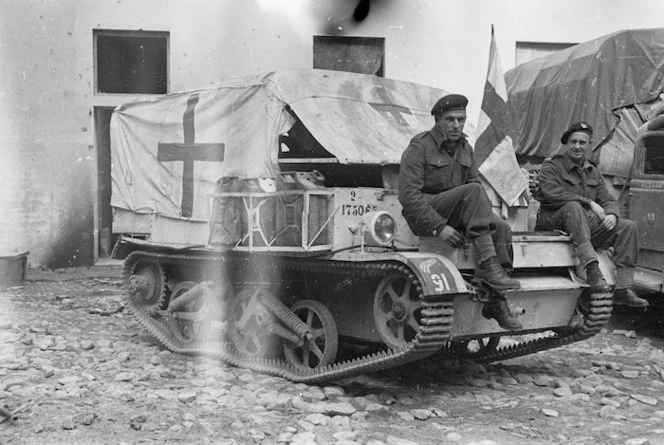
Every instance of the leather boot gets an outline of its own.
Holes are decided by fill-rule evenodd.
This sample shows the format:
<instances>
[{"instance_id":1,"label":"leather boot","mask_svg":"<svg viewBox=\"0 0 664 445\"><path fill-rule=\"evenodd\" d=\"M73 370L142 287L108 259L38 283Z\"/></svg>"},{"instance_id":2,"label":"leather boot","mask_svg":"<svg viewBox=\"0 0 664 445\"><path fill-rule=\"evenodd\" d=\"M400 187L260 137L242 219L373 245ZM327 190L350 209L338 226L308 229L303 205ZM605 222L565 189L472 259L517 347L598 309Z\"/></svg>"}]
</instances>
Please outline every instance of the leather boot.
<instances>
[{"instance_id":1,"label":"leather boot","mask_svg":"<svg viewBox=\"0 0 664 445\"><path fill-rule=\"evenodd\" d=\"M596 293L605 293L610 292L611 289L604 277L600 269L597 261L593 261L586 266L586 273L587 281L590 286L592 291Z\"/></svg>"},{"instance_id":2,"label":"leather boot","mask_svg":"<svg viewBox=\"0 0 664 445\"><path fill-rule=\"evenodd\" d=\"M613 304L618 305L622 305L637 308L645 308L649 307L649 302L642 298L638 297L632 288L622 288L620 289L616 289L613 295Z\"/></svg>"},{"instance_id":3,"label":"leather boot","mask_svg":"<svg viewBox=\"0 0 664 445\"><path fill-rule=\"evenodd\" d=\"M482 263L478 264L475 270L475 278L490 287L499 290L521 289L520 281L510 278L494 256Z\"/></svg>"},{"instance_id":4,"label":"leather boot","mask_svg":"<svg viewBox=\"0 0 664 445\"><path fill-rule=\"evenodd\" d=\"M501 328L511 331L516 331L524 329L522 323L514 316L509 308L507 301L503 298L494 298L483 305L482 315L488 319L492 318L496 320Z\"/></svg>"}]
</instances>

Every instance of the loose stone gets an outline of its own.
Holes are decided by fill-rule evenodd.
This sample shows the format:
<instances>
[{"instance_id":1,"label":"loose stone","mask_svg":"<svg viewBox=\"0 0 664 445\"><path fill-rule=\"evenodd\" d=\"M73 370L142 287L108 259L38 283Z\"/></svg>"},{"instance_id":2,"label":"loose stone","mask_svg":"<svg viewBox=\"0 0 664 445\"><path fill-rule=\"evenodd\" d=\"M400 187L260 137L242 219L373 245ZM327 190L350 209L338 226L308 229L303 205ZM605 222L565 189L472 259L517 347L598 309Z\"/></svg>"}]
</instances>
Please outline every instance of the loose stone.
<instances>
[{"instance_id":1,"label":"loose stone","mask_svg":"<svg viewBox=\"0 0 664 445\"><path fill-rule=\"evenodd\" d=\"M321 413L325 414L329 416L338 415L345 415L349 416L356 412L357 410L354 406L347 402L335 402L329 403L319 402L311 405L312 411Z\"/></svg>"},{"instance_id":2,"label":"loose stone","mask_svg":"<svg viewBox=\"0 0 664 445\"><path fill-rule=\"evenodd\" d=\"M182 403L187 403L191 402L196 399L197 395L195 392L186 390L179 393L178 392L177 399Z\"/></svg>"},{"instance_id":3,"label":"loose stone","mask_svg":"<svg viewBox=\"0 0 664 445\"><path fill-rule=\"evenodd\" d=\"M66 376L59 379L58 378L58 382L62 385L69 385L74 384L80 381L81 381L81 377L75 376Z\"/></svg>"},{"instance_id":4,"label":"loose stone","mask_svg":"<svg viewBox=\"0 0 664 445\"><path fill-rule=\"evenodd\" d=\"M357 434L351 431L340 431L333 434L334 438L340 441L343 440L347 441L354 440L357 436Z\"/></svg>"},{"instance_id":5,"label":"loose stone","mask_svg":"<svg viewBox=\"0 0 664 445\"><path fill-rule=\"evenodd\" d=\"M323 425L321 426L327 425L329 418L329 417L319 413L316 413L306 416L304 420L314 425Z\"/></svg>"},{"instance_id":6,"label":"loose stone","mask_svg":"<svg viewBox=\"0 0 664 445\"><path fill-rule=\"evenodd\" d=\"M304 401L310 402L321 401L327 397L321 388L313 386L308 391L304 392L301 396Z\"/></svg>"},{"instance_id":7,"label":"loose stone","mask_svg":"<svg viewBox=\"0 0 664 445\"><path fill-rule=\"evenodd\" d=\"M116 374L114 378L114 381L131 381L133 380L137 377L135 373L131 372L121 372L117 374Z\"/></svg>"},{"instance_id":8,"label":"loose stone","mask_svg":"<svg viewBox=\"0 0 664 445\"><path fill-rule=\"evenodd\" d=\"M426 420L432 417L432 412L426 409L414 409L410 411L410 413L415 419L420 420Z\"/></svg>"},{"instance_id":9,"label":"loose stone","mask_svg":"<svg viewBox=\"0 0 664 445\"><path fill-rule=\"evenodd\" d=\"M415 420L415 418L411 413L402 411L400 411L395 414L398 416L398 417L407 422L411 422Z\"/></svg>"},{"instance_id":10,"label":"loose stone","mask_svg":"<svg viewBox=\"0 0 664 445\"><path fill-rule=\"evenodd\" d=\"M519 382L515 379L511 377L501 377L497 379L498 382L504 385L518 385Z\"/></svg>"},{"instance_id":11,"label":"loose stone","mask_svg":"<svg viewBox=\"0 0 664 445\"><path fill-rule=\"evenodd\" d=\"M612 406L616 408L619 408L620 406L620 402L604 397L602 397L600 401L601 404L607 406Z\"/></svg>"},{"instance_id":12,"label":"loose stone","mask_svg":"<svg viewBox=\"0 0 664 445\"><path fill-rule=\"evenodd\" d=\"M644 395L634 394L630 394L633 399L645 404L649 405L654 406L658 404L658 400L654 397Z\"/></svg>"},{"instance_id":13,"label":"loose stone","mask_svg":"<svg viewBox=\"0 0 664 445\"><path fill-rule=\"evenodd\" d=\"M433 407L428 409L437 417L446 418L444 417L449 417L449 414L446 412L438 408Z\"/></svg>"},{"instance_id":14,"label":"loose stone","mask_svg":"<svg viewBox=\"0 0 664 445\"><path fill-rule=\"evenodd\" d=\"M625 445L645 445L649 444L649 440L646 438L633 438L626 441L625 440Z\"/></svg>"},{"instance_id":15,"label":"loose stone","mask_svg":"<svg viewBox=\"0 0 664 445\"><path fill-rule=\"evenodd\" d=\"M572 390L568 387L558 387L553 390L553 394L558 397L568 397L572 395Z\"/></svg>"},{"instance_id":16,"label":"loose stone","mask_svg":"<svg viewBox=\"0 0 664 445\"><path fill-rule=\"evenodd\" d=\"M554 381L550 376L544 375L539 375L534 379L533 383L538 386L544 387L548 386L552 386L554 385Z\"/></svg>"},{"instance_id":17,"label":"loose stone","mask_svg":"<svg viewBox=\"0 0 664 445\"><path fill-rule=\"evenodd\" d=\"M408 440L404 438L393 436L388 436L385 441L387 445L420 445L416 442L415 442Z\"/></svg>"},{"instance_id":18,"label":"loose stone","mask_svg":"<svg viewBox=\"0 0 664 445\"><path fill-rule=\"evenodd\" d=\"M326 387L322 389L324 393L326 398L332 400L336 399L336 398L344 396L344 392L342 388L338 387Z\"/></svg>"},{"instance_id":19,"label":"loose stone","mask_svg":"<svg viewBox=\"0 0 664 445\"><path fill-rule=\"evenodd\" d=\"M335 416L330 418L328 424L329 427L335 430L347 430L351 429L350 418L345 416Z\"/></svg>"},{"instance_id":20,"label":"loose stone","mask_svg":"<svg viewBox=\"0 0 664 445\"><path fill-rule=\"evenodd\" d=\"M637 371L623 370L622 372L621 370L621 375L623 378L630 379L634 379L638 378L639 374L639 372Z\"/></svg>"},{"instance_id":21,"label":"loose stone","mask_svg":"<svg viewBox=\"0 0 664 445\"><path fill-rule=\"evenodd\" d=\"M516 374L515 378L519 384L526 384L533 383L534 379L533 377L527 374Z\"/></svg>"}]
</instances>

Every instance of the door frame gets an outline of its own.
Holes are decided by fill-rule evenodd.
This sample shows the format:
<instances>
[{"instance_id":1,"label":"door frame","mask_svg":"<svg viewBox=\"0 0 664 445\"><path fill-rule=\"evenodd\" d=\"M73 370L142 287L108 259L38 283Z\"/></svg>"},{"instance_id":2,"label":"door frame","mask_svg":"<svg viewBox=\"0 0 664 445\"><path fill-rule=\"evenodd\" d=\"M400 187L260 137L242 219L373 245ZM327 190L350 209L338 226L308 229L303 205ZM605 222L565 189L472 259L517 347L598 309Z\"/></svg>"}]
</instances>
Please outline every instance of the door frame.
<instances>
[{"instance_id":1,"label":"door frame","mask_svg":"<svg viewBox=\"0 0 664 445\"><path fill-rule=\"evenodd\" d=\"M93 111L95 134L96 156L96 184L97 188L95 196L96 200L94 223L95 263L98 259L109 258L115 241L112 231L112 209L110 204L111 188L111 168L112 164L110 148L110 119L115 106L94 106Z\"/></svg>"}]
</instances>

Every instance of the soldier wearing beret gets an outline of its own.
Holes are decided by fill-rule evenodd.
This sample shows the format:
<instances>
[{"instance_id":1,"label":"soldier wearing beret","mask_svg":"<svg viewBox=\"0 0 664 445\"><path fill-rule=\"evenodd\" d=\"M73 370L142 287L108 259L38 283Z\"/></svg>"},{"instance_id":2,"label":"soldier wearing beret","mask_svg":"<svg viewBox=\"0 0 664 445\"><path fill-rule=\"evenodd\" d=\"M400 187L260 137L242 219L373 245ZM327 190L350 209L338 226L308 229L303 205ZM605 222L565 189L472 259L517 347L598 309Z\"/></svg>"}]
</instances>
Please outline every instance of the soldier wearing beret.
<instances>
[{"instance_id":1,"label":"soldier wearing beret","mask_svg":"<svg viewBox=\"0 0 664 445\"><path fill-rule=\"evenodd\" d=\"M463 131L466 119L467 97L453 93L440 99L431 110L435 123L432 129L414 136L402 156L399 180L399 200L403 207L403 214L411 230L418 236L436 236L453 247L462 247L466 239L474 244L477 263L475 278L498 291L490 293L493 297L485 306L483 311L484 317L496 319L502 328L512 330L522 329L522 325L510 311L504 296L506 290L520 288L520 283L507 275L505 269L511 270L511 230L510 225L493 213L491 203L479 179L477 167L472 150Z\"/></svg>"},{"instance_id":2,"label":"soldier wearing beret","mask_svg":"<svg viewBox=\"0 0 664 445\"><path fill-rule=\"evenodd\" d=\"M638 251L638 234L636 225L633 221L619 217L619 209L617 201L608 191L599 168L590 158L593 131L591 126L584 122L579 122L571 125L562 135L561 141L565 148L563 152L543 162L539 176L539 188L534 197L541 202L536 224L536 230L563 230L571 236L577 257L585 268L588 282L594 292L610 292L610 288L598 265L598 259L594 248L614 248L613 260L616 266L616 288L613 296L614 304L618 304L644 308L649 305L647 300L637 297L632 288Z\"/></svg>"}]
</instances>

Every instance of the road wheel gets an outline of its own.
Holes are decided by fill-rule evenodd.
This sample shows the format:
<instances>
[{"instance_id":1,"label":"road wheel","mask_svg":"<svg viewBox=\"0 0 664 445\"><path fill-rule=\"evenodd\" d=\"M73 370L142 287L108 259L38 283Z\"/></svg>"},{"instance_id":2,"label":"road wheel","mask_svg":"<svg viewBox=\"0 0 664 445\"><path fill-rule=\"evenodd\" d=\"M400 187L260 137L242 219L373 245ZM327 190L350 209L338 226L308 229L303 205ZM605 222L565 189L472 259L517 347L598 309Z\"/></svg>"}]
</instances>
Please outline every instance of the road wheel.
<instances>
[{"instance_id":1,"label":"road wheel","mask_svg":"<svg viewBox=\"0 0 664 445\"><path fill-rule=\"evenodd\" d=\"M285 358L298 369L307 370L318 369L334 362L338 348L338 334L336 324L332 315L325 305L315 300L302 300L295 303L291 308L292 312L309 327L310 338L306 339L302 345L296 345L288 341L284 341L283 348Z\"/></svg>"},{"instance_id":2,"label":"road wheel","mask_svg":"<svg viewBox=\"0 0 664 445\"><path fill-rule=\"evenodd\" d=\"M260 289L252 288L241 291L230 304L228 314L228 334L231 341L238 352L252 357L266 357L270 351L274 351L276 340L273 334L273 328L274 318L266 307L253 297Z\"/></svg>"},{"instance_id":3,"label":"road wheel","mask_svg":"<svg viewBox=\"0 0 664 445\"><path fill-rule=\"evenodd\" d=\"M420 329L421 311L421 302L412 277L408 275L393 273L384 278L379 284L375 294L373 309L376 328L382 339L389 347L394 349L404 347L415 338Z\"/></svg>"}]
</instances>

